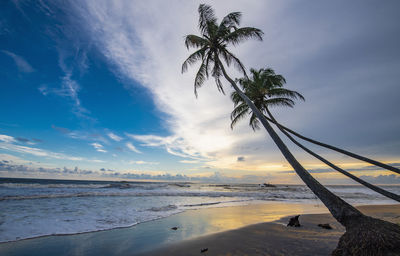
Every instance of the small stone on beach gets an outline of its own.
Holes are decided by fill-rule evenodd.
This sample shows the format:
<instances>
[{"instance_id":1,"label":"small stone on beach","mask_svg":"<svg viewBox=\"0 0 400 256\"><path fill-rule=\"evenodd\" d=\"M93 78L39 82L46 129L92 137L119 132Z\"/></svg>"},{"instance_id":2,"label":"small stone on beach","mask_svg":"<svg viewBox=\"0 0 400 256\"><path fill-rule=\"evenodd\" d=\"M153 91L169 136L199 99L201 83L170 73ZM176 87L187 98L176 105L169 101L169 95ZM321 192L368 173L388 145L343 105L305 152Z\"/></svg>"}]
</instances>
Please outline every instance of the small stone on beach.
<instances>
[{"instance_id":1,"label":"small stone on beach","mask_svg":"<svg viewBox=\"0 0 400 256\"><path fill-rule=\"evenodd\" d=\"M203 248L202 250L201 248L201 253L208 251L208 248Z\"/></svg>"},{"instance_id":2,"label":"small stone on beach","mask_svg":"<svg viewBox=\"0 0 400 256\"><path fill-rule=\"evenodd\" d=\"M290 218L289 223L286 225L289 226L299 227L301 226L299 222L299 216L301 215L297 215L297 216Z\"/></svg>"},{"instance_id":3,"label":"small stone on beach","mask_svg":"<svg viewBox=\"0 0 400 256\"><path fill-rule=\"evenodd\" d=\"M327 224L318 224L319 227L326 229L331 229L333 228L329 225L331 224L325 223Z\"/></svg>"}]
</instances>

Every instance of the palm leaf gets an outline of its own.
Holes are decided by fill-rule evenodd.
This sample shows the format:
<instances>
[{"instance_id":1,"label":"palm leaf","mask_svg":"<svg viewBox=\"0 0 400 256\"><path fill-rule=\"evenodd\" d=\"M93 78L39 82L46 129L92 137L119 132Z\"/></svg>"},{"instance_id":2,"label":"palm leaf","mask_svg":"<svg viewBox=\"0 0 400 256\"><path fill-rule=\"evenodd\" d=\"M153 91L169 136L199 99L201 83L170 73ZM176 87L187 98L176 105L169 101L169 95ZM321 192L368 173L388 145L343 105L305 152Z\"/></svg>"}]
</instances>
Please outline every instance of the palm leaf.
<instances>
[{"instance_id":1,"label":"palm leaf","mask_svg":"<svg viewBox=\"0 0 400 256\"><path fill-rule=\"evenodd\" d=\"M254 113L252 111L250 118L249 124L252 128L255 131L259 129L260 129L260 123L258 119Z\"/></svg>"},{"instance_id":2,"label":"palm leaf","mask_svg":"<svg viewBox=\"0 0 400 256\"><path fill-rule=\"evenodd\" d=\"M242 15L241 12L233 12L231 13L230 13L223 18L221 22L220 27L223 26L229 29L229 28L238 26L240 25L241 15Z\"/></svg>"},{"instance_id":3,"label":"palm leaf","mask_svg":"<svg viewBox=\"0 0 400 256\"><path fill-rule=\"evenodd\" d=\"M200 88L203 84L205 80L207 77L207 68L204 62L203 61L196 75L194 83L194 93L197 99L198 96L197 89L198 88Z\"/></svg>"},{"instance_id":4,"label":"palm leaf","mask_svg":"<svg viewBox=\"0 0 400 256\"><path fill-rule=\"evenodd\" d=\"M235 108L234 112L232 112L231 117L231 130L235 126L238 121L246 117L249 111L249 107L245 104L246 105L242 107L238 106L239 107Z\"/></svg>"},{"instance_id":5,"label":"palm leaf","mask_svg":"<svg viewBox=\"0 0 400 256\"><path fill-rule=\"evenodd\" d=\"M187 49L190 49L190 47L194 48L198 48L206 46L208 43L209 42L205 39L199 36L190 34L185 37L185 47L186 45Z\"/></svg>"},{"instance_id":6,"label":"palm leaf","mask_svg":"<svg viewBox=\"0 0 400 256\"><path fill-rule=\"evenodd\" d=\"M200 4L198 9L199 15L199 28L200 32L204 35L207 35L208 33L208 26L213 23L215 24L217 20L215 13L211 6L204 4Z\"/></svg>"},{"instance_id":7,"label":"palm leaf","mask_svg":"<svg viewBox=\"0 0 400 256\"><path fill-rule=\"evenodd\" d=\"M222 83L220 80L220 78L222 75L222 70L220 66L220 61L214 52L214 65L212 71L212 77L214 77L218 90L224 94L225 94Z\"/></svg>"},{"instance_id":8,"label":"palm leaf","mask_svg":"<svg viewBox=\"0 0 400 256\"><path fill-rule=\"evenodd\" d=\"M208 48L204 47L200 49L192 54L186 59L182 65L182 69L181 72L183 73L187 71L188 67L188 65L192 65L198 61L199 60L203 59L205 55L205 53L207 49Z\"/></svg>"},{"instance_id":9,"label":"palm leaf","mask_svg":"<svg viewBox=\"0 0 400 256\"><path fill-rule=\"evenodd\" d=\"M240 103L244 101L243 100L239 94L235 91L234 90L231 94L231 98L234 103L234 106L236 106Z\"/></svg>"},{"instance_id":10,"label":"palm leaf","mask_svg":"<svg viewBox=\"0 0 400 256\"><path fill-rule=\"evenodd\" d=\"M236 45L246 40L251 39L257 39L261 41L262 39L263 32L259 29L250 27L244 27L238 29L227 35L224 39L227 43L232 43L230 44Z\"/></svg>"},{"instance_id":11,"label":"palm leaf","mask_svg":"<svg viewBox=\"0 0 400 256\"><path fill-rule=\"evenodd\" d=\"M243 102L239 105L235 107L231 114L231 119L233 119L242 112L245 111L246 111L250 110L247 104Z\"/></svg>"},{"instance_id":12,"label":"palm leaf","mask_svg":"<svg viewBox=\"0 0 400 256\"><path fill-rule=\"evenodd\" d=\"M298 92L282 88L273 88L268 91L268 96L271 97L285 97L293 99L299 99L305 101L305 98L299 93Z\"/></svg>"},{"instance_id":13,"label":"palm leaf","mask_svg":"<svg viewBox=\"0 0 400 256\"><path fill-rule=\"evenodd\" d=\"M265 100L263 105L266 107L270 107L273 106L273 107L277 106L290 107L292 108L295 104L295 103L292 99L284 98L273 98Z\"/></svg>"},{"instance_id":14,"label":"palm leaf","mask_svg":"<svg viewBox=\"0 0 400 256\"><path fill-rule=\"evenodd\" d=\"M229 57L233 63L237 70L238 70L244 74L246 78L247 76L246 71L244 66L240 60L234 55L231 52L227 51L226 52L227 56L229 56Z\"/></svg>"}]
</instances>

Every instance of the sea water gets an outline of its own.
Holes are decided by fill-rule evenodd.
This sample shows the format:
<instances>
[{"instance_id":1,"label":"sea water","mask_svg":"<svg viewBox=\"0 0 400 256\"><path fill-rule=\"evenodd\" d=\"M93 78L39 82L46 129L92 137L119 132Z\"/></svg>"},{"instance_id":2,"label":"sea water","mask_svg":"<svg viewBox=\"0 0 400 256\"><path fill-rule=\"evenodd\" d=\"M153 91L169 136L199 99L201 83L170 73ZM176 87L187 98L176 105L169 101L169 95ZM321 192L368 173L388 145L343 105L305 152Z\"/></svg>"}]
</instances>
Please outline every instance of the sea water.
<instances>
[{"instance_id":1,"label":"sea water","mask_svg":"<svg viewBox=\"0 0 400 256\"><path fill-rule=\"evenodd\" d=\"M37 179L16 179L0 178L0 242L14 241L22 239L55 234L71 234L126 227L165 217L188 210L209 207L221 207L277 201L283 201L289 203L299 203L322 204L306 186L300 185L261 186L257 184L214 184L159 182L128 182L106 181L59 180ZM396 202L361 186L327 186L330 190L348 202L354 205L369 204L392 204ZM400 186L382 186L386 189L398 194L400 193Z\"/></svg>"}]
</instances>

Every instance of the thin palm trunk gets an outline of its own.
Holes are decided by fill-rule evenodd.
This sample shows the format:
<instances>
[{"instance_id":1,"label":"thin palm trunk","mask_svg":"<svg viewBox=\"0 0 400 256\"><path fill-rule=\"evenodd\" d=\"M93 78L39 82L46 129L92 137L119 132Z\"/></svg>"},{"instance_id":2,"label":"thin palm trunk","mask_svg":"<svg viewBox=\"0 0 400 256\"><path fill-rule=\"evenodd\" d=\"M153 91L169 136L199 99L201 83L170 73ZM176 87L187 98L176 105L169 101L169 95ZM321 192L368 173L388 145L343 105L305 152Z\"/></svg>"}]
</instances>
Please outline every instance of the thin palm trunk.
<instances>
[{"instance_id":1,"label":"thin palm trunk","mask_svg":"<svg viewBox=\"0 0 400 256\"><path fill-rule=\"evenodd\" d=\"M218 60L224 76L236 91L252 110L263 125L288 162L303 181L311 190L324 204L328 209L337 221L346 227L350 225L356 219L364 216L362 213L327 189L310 175L300 163L295 158L268 122L264 115L260 112L249 98L243 93L232 79L227 74L224 67L221 62Z\"/></svg>"},{"instance_id":2,"label":"thin palm trunk","mask_svg":"<svg viewBox=\"0 0 400 256\"><path fill-rule=\"evenodd\" d=\"M292 142L313 156L329 166L339 172L359 183L369 188L374 191L394 200L400 202L400 196L369 183L357 177L335 165L321 156L312 151L300 143L296 140L287 132L281 126L277 125L281 132L285 134ZM273 116L269 110L270 109L266 109L267 112L273 123L277 123L276 119Z\"/></svg>"},{"instance_id":3,"label":"thin palm trunk","mask_svg":"<svg viewBox=\"0 0 400 256\"><path fill-rule=\"evenodd\" d=\"M369 163L374 165L400 174L400 169L394 167L368 158L363 156L358 155L354 153L336 147L331 145L320 142L304 136L286 127L279 123L275 120L270 119L266 117L268 121L269 121L275 124L280 128L281 128L297 137L309 142L341 153L356 159Z\"/></svg>"}]
</instances>

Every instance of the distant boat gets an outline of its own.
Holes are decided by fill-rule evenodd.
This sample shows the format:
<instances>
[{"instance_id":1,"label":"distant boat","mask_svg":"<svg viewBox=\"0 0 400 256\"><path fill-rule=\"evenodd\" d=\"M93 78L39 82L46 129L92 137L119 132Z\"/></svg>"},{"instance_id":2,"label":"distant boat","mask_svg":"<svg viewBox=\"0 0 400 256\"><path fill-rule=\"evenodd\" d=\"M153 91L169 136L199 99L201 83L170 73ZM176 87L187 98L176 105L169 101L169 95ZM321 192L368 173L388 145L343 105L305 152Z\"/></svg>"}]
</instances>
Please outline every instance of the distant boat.
<instances>
[{"instance_id":1,"label":"distant boat","mask_svg":"<svg viewBox=\"0 0 400 256\"><path fill-rule=\"evenodd\" d=\"M259 184L259 187L277 187L275 185L268 183L262 183L264 184Z\"/></svg>"}]
</instances>

